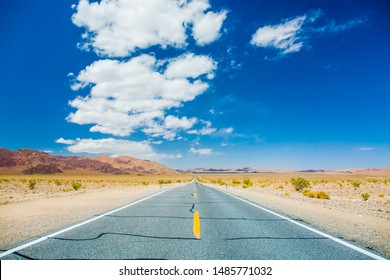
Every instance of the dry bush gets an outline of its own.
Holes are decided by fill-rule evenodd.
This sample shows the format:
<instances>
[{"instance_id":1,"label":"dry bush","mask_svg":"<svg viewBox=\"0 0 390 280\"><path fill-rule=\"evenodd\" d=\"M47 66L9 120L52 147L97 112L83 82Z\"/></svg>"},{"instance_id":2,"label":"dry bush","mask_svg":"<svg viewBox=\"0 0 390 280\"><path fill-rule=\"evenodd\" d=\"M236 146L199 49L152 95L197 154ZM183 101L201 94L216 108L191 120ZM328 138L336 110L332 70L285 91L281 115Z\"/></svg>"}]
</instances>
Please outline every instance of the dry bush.
<instances>
[{"instance_id":1,"label":"dry bush","mask_svg":"<svg viewBox=\"0 0 390 280\"><path fill-rule=\"evenodd\" d=\"M299 178L292 178L290 181L297 191L301 192L303 190L307 188L310 188L310 184L309 181L301 177L297 177Z\"/></svg>"},{"instance_id":2,"label":"dry bush","mask_svg":"<svg viewBox=\"0 0 390 280\"><path fill-rule=\"evenodd\" d=\"M368 193L362 193L361 196L363 200L363 201L367 201L371 195Z\"/></svg>"},{"instance_id":3,"label":"dry bush","mask_svg":"<svg viewBox=\"0 0 390 280\"><path fill-rule=\"evenodd\" d=\"M313 198L322 199L330 199L330 196L324 191L313 191L306 189L302 191L303 195Z\"/></svg>"}]
</instances>

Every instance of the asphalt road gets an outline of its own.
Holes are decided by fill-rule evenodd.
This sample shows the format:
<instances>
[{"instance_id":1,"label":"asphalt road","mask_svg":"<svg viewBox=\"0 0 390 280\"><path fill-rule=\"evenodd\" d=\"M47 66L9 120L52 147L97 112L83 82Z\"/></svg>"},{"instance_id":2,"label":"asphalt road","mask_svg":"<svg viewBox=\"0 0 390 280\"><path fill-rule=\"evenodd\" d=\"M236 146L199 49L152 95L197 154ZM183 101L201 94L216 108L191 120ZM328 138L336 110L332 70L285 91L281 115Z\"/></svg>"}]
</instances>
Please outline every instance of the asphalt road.
<instances>
[{"instance_id":1,"label":"asphalt road","mask_svg":"<svg viewBox=\"0 0 390 280\"><path fill-rule=\"evenodd\" d=\"M290 220L264 210L255 205L222 192L196 183L192 183L185 186L165 191L127 206L97 217L90 221L46 235L42 238L1 254L0 259L176 259L269 259L273 260L304 259L308 260L315 259L349 259L356 260L377 258L367 251L337 242L325 235L307 229L303 223Z\"/></svg>"}]
</instances>

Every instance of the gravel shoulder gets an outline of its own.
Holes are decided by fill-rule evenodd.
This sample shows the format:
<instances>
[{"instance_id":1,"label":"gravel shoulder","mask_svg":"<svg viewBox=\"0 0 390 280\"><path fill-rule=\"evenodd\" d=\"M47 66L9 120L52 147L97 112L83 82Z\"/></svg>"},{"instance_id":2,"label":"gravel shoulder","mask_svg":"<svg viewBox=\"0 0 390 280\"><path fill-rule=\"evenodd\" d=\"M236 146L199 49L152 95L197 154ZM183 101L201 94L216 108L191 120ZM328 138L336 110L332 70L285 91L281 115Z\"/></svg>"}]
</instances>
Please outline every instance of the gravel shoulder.
<instances>
[{"instance_id":1,"label":"gravel shoulder","mask_svg":"<svg viewBox=\"0 0 390 280\"><path fill-rule=\"evenodd\" d=\"M259 188L250 188L246 189L235 187L222 187L205 183L207 186L226 191L235 195L276 211L280 213L314 226L332 235L346 240L351 241L378 252L390 258L390 218L389 211L379 210L365 202L357 203L351 203L347 201L337 201L312 199L307 197L295 195L286 196L276 191Z\"/></svg>"}]
</instances>

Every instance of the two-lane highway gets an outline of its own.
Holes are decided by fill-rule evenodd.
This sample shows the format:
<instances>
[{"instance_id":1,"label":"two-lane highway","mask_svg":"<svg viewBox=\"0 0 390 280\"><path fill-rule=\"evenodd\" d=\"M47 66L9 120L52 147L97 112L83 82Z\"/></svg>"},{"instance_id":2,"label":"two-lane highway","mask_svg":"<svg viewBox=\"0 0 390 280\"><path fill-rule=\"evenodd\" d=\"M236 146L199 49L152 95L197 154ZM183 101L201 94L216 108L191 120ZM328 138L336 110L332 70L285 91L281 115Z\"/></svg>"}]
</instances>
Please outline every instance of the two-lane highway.
<instances>
[{"instance_id":1,"label":"two-lane highway","mask_svg":"<svg viewBox=\"0 0 390 280\"><path fill-rule=\"evenodd\" d=\"M162 192L71 227L46 235L39 239L0 254L0 259L269 259L273 260L284 259L382 259L379 255L317 231L303 224L266 210L259 206L218 190L194 183Z\"/></svg>"}]
</instances>

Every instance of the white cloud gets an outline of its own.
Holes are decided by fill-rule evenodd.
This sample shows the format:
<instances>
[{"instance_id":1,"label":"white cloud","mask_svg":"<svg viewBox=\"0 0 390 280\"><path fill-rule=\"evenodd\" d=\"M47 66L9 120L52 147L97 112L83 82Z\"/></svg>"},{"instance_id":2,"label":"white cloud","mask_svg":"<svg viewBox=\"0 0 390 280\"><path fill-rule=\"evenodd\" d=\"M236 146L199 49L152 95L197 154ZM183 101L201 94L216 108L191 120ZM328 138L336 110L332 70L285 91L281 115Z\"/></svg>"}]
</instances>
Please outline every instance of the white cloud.
<instances>
[{"instance_id":1,"label":"white cloud","mask_svg":"<svg viewBox=\"0 0 390 280\"><path fill-rule=\"evenodd\" d=\"M190 80L182 77L172 78L166 78L166 72L170 68L170 63L164 73L163 64L150 55L142 55L123 62L115 60L98 60L79 73L76 79L76 83L71 86L74 91L90 87L90 93L85 97L80 96L69 102L70 106L77 108L76 112L69 114L67 121L79 124L95 124L89 131L110 134L117 136L128 136L139 128L148 135L155 137L162 137L172 140L179 130L188 130L197 122L197 118L177 117L170 115L165 117L166 111L172 108L178 108L185 102L189 102L207 90L208 84L200 78ZM190 54L192 62L191 66L197 69L197 76L208 73L215 68L203 67L204 60L210 61L210 66L215 64L209 57L201 56L199 60L197 56Z\"/></svg>"},{"instance_id":2,"label":"white cloud","mask_svg":"<svg viewBox=\"0 0 390 280\"><path fill-rule=\"evenodd\" d=\"M190 53L175 59L171 60L165 72L165 76L170 79L175 78L196 78L202 75L206 74L211 75L216 69L217 64L210 57L202 55L195 55ZM210 78L209 76L206 78Z\"/></svg>"},{"instance_id":3,"label":"white cloud","mask_svg":"<svg viewBox=\"0 0 390 280\"><path fill-rule=\"evenodd\" d=\"M329 21L324 24L315 26L315 22L325 13L320 9L312 10L301 16L290 19L283 20L282 23L274 25L268 25L258 28L256 32L252 35L251 44L258 47L270 48L274 48L278 50L280 55L286 55L292 53L299 52L310 38L312 35L320 33L331 32L335 33L344 31L365 22L361 19L354 19L338 25L333 21Z\"/></svg>"},{"instance_id":4,"label":"white cloud","mask_svg":"<svg viewBox=\"0 0 390 280\"><path fill-rule=\"evenodd\" d=\"M67 150L73 153L105 154L114 156L125 155L131 156L142 159L157 160L167 158L179 158L182 156L179 154L170 155L166 154L160 154L154 151L154 149L149 144L145 143L119 139L109 138L104 139L80 139L72 140L72 144L68 144Z\"/></svg>"},{"instance_id":5,"label":"white cloud","mask_svg":"<svg viewBox=\"0 0 390 280\"><path fill-rule=\"evenodd\" d=\"M366 22L366 19L358 18L359 19L355 19L349 20L341 24L336 24L335 21L331 21L328 23L322 26L315 28L312 29L313 32L323 33L327 32L331 32L336 33L345 31L358 25L362 24Z\"/></svg>"},{"instance_id":6,"label":"white cloud","mask_svg":"<svg viewBox=\"0 0 390 280\"><path fill-rule=\"evenodd\" d=\"M201 120L201 124L202 122L205 126L199 129L195 129L187 131L188 134L207 135L210 135L214 133L216 130L216 129L212 127L212 123L209 121Z\"/></svg>"},{"instance_id":7,"label":"white cloud","mask_svg":"<svg viewBox=\"0 0 390 280\"><path fill-rule=\"evenodd\" d=\"M64 144L71 145L69 144L74 144L75 142L75 140L67 140L63 138L60 138L54 141L57 143Z\"/></svg>"},{"instance_id":8,"label":"white cloud","mask_svg":"<svg viewBox=\"0 0 390 280\"><path fill-rule=\"evenodd\" d=\"M199 45L205 45L210 43L214 41L220 37L220 30L222 26L224 20L226 19L227 13L226 11L223 11L219 13L208 12L206 15L197 16L194 21L193 25L193 36Z\"/></svg>"},{"instance_id":9,"label":"white cloud","mask_svg":"<svg viewBox=\"0 0 390 280\"><path fill-rule=\"evenodd\" d=\"M224 129L221 131L227 134L230 134L235 130L231 127L225 129Z\"/></svg>"},{"instance_id":10,"label":"white cloud","mask_svg":"<svg viewBox=\"0 0 390 280\"><path fill-rule=\"evenodd\" d=\"M307 17L305 16L300 16L280 24L271 26L269 25L259 28L253 36L250 44L260 47L272 47L281 50L282 54L286 54L290 53L297 52L302 48L304 42L299 42L298 33Z\"/></svg>"},{"instance_id":11,"label":"white cloud","mask_svg":"<svg viewBox=\"0 0 390 280\"><path fill-rule=\"evenodd\" d=\"M197 122L197 118L192 118L188 119L187 117L182 117L181 119L171 115L168 115L161 124L155 122L149 127L143 129L143 132L153 137L162 137L167 140L174 140L177 135L177 132L181 130L188 130Z\"/></svg>"},{"instance_id":12,"label":"white cloud","mask_svg":"<svg viewBox=\"0 0 390 280\"><path fill-rule=\"evenodd\" d=\"M375 149L372 147L359 147L357 148L356 149L356 150L365 152L366 151L371 151Z\"/></svg>"},{"instance_id":13,"label":"white cloud","mask_svg":"<svg viewBox=\"0 0 390 280\"><path fill-rule=\"evenodd\" d=\"M174 116L170 115L165 118L165 127L169 129L173 128L174 129L182 128L183 129L190 129L197 121L197 119L195 118L188 119L187 117L183 117L180 119Z\"/></svg>"},{"instance_id":14,"label":"white cloud","mask_svg":"<svg viewBox=\"0 0 390 280\"><path fill-rule=\"evenodd\" d=\"M216 13L208 11L211 7L208 0L131 0L106 0L98 2L90 2L86 0L80 0L72 17L73 24L86 29L81 47L85 49L92 49L99 54L114 57L128 56L137 49L144 49L158 45L164 48L169 46L179 48L185 47L187 43L187 31L192 26L192 33L194 38L199 45L209 44L219 38L222 24L226 17L226 10Z\"/></svg>"},{"instance_id":15,"label":"white cloud","mask_svg":"<svg viewBox=\"0 0 390 280\"><path fill-rule=\"evenodd\" d=\"M49 153L53 153L53 151L51 150L43 150L43 152L51 154Z\"/></svg>"},{"instance_id":16,"label":"white cloud","mask_svg":"<svg viewBox=\"0 0 390 280\"><path fill-rule=\"evenodd\" d=\"M203 127L205 128L201 128L198 132L198 135L209 135L213 134L216 130L215 128L207 127Z\"/></svg>"},{"instance_id":17,"label":"white cloud","mask_svg":"<svg viewBox=\"0 0 390 280\"><path fill-rule=\"evenodd\" d=\"M190 147L189 153L196 155L211 155L213 153L212 149L205 148L203 149L196 149L192 147L191 149Z\"/></svg>"}]
</instances>

